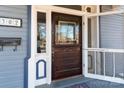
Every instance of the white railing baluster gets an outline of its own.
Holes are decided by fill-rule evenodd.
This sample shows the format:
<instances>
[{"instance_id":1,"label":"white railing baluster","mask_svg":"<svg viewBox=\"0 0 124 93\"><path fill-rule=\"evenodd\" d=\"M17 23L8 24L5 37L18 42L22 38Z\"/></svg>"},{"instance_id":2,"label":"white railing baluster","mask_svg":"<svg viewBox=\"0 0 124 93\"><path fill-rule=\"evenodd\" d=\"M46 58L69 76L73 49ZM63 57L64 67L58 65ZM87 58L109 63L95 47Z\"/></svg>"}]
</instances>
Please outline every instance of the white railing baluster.
<instances>
[{"instance_id":1,"label":"white railing baluster","mask_svg":"<svg viewBox=\"0 0 124 93\"><path fill-rule=\"evenodd\" d=\"M113 51L113 77L115 77L115 53Z\"/></svg>"},{"instance_id":2,"label":"white railing baluster","mask_svg":"<svg viewBox=\"0 0 124 93\"><path fill-rule=\"evenodd\" d=\"M104 77L105 75L105 52L103 52L103 62L104 66L103 64L104 68Z\"/></svg>"},{"instance_id":3,"label":"white railing baluster","mask_svg":"<svg viewBox=\"0 0 124 93\"><path fill-rule=\"evenodd\" d=\"M96 54L97 54L95 50L94 54L95 52L95 58L94 59L95 65L94 63L95 67L95 75L96 73L96 65L97 55Z\"/></svg>"}]
</instances>

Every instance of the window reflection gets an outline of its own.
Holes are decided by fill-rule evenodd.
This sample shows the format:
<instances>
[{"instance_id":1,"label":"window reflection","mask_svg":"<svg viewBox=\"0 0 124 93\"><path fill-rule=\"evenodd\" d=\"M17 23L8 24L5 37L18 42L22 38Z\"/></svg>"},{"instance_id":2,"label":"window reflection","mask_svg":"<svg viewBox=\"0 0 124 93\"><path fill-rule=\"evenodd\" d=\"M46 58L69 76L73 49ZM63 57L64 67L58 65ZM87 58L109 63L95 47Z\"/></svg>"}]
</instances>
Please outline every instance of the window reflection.
<instances>
[{"instance_id":1,"label":"window reflection","mask_svg":"<svg viewBox=\"0 0 124 93\"><path fill-rule=\"evenodd\" d=\"M58 28L56 30L56 44L78 44L79 40L79 25L74 22L59 21L59 25L57 26Z\"/></svg>"},{"instance_id":2,"label":"window reflection","mask_svg":"<svg viewBox=\"0 0 124 93\"><path fill-rule=\"evenodd\" d=\"M37 52L39 53L46 52L46 15L47 14L38 12L37 15Z\"/></svg>"}]
</instances>

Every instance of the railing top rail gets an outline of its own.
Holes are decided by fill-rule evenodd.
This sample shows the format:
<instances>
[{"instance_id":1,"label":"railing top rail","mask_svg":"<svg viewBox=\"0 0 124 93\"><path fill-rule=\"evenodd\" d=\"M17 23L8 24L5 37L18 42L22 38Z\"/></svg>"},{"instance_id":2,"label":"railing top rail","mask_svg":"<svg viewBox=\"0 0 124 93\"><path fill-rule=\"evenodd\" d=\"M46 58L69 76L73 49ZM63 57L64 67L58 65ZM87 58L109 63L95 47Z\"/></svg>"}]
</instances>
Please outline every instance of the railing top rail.
<instances>
[{"instance_id":1,"label":"railing top rail","mask_svg":"<svg viewBox=\"0 0 124 93\"><path fill-rule=\"evenodd\" d=\"M94 51L99 52L107 52L120 53L124 53L124 49L113 49L101 48L86 48L82 50Z\"/></svg>"}]
</instances>

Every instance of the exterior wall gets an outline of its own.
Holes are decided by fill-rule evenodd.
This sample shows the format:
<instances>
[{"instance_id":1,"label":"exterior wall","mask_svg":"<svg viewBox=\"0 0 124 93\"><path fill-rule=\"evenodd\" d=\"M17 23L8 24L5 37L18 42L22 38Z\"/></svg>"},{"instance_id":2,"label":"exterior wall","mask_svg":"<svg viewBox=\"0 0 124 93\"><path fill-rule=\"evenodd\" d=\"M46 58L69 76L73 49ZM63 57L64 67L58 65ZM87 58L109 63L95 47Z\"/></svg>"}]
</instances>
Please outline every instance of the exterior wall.
<instances>
[{"instance_id":1,"label":"exterior wall","mask_svg":"<svg viewBox=\"0 0 124 93\"><path fill-rule=\"evenodd\" d=\"M15 47L4 47L3 51L0 51L0 87L24 87L24 60L27 55L27 39L28 29L27 20L28 22L27 13L27 6L10 6L6 5L8 6L2 6L1 4L0 9L0 16L16 18L21 18L22 20L22 26L21 28L9 27L4 27L0 26L0 37L21 37L22 39L21 45L17 47L17 51L14 52L13 49Z\"/></svg>"}]
</instances>

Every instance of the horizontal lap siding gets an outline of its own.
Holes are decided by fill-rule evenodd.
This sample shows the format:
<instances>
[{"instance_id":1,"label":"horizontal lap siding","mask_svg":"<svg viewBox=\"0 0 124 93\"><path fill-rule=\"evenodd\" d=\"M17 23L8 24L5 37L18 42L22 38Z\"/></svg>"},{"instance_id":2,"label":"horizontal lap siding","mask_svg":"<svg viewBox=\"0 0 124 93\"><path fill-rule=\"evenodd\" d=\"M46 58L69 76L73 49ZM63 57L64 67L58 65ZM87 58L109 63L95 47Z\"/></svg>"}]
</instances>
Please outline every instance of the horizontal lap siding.
<instances>
[{"instance_id":1,"label":"horizontal lap siding","mask_svg":"<svg viewBox=\"0 0 124 93\"><path fill-rule=\"evenodd\" d=\"M24 58L26 57L27 53L27 34L28 29L27 24L28 26L27 13L27 6L15 6L11 5L13 6L0 6L0 16L10 17L17 18L21 18L23 23L22 26L22 28L8 27L4 27L0 26L0 37L21 37L22 39L21 46L19 46L17 47L17 51L15 52L13 52L14 47L4 47L3 51L0 52L0 87L24 87Z\"/></svg>"},{"instance_id":2,"label":"horizontal lap siding","mask_svg":"<svg viewBox=\"0 0 124 93\"><path fill-rule=\"evenodd\" d=\"M103 48L113 48L120 49L124 48L124 16L120 15L110 15L108 16L104 16L100 17L100 32L101 46Z\"/></svg>"}]
</instances>

